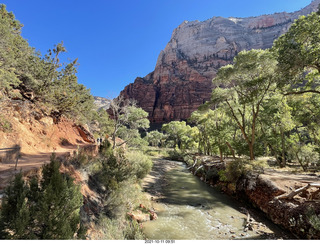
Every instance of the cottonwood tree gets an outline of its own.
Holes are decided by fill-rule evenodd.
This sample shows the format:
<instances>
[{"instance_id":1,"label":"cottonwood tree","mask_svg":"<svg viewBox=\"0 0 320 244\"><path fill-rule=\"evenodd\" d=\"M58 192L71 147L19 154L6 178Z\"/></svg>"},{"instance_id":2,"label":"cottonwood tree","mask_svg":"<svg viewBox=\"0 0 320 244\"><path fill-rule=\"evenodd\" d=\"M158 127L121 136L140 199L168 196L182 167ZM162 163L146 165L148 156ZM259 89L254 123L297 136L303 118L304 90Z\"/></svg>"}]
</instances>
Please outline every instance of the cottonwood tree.
<instances>
[{"instance_id":1,"label":"cottonwood tree","mask_svg":"<svg viewBox=\"0 0 320 244\"><path fill-rule=\"evenodd\" d=\"M145 138L148 142L150 144L155 147L161 146L160 147L163 145L163 142L166 138L166 136L162 133L156 130L154 130L152 131L147 133L146 137Z\"/></svg>"},{"instance_id":2,"label":"cottonwood tree","mask_svg":"<svg viewBox=\"0 0 320 244\"><path fill-rule=\"evenodd\" d=\"M185 121L170 121L172 122L163 125L162 127L162 131L164 131L167 136L167 141L173 141L173 146L174 148L178 147L178 149L191 149L196 146L195 145L196 141L194 140L198 137L197 135L198 131L196 127L192 127L189 125L187 125Z\"/></svg>"},{"instance_id":3,"label":"cottonwood tree","mask_svg":"<svg viewBox=\"0 0 320 244\"><path fill-rule=\"evenodd\" d=\"M148 118L148 113L141 108L137 107L136 102L131 100L126 100L121 96L111 100L108 111L110 115L113 120L113 126L112 135L113 149L118 146L120 146L126 143L140 135L138 130L146 130L150 125ZM122 137L125 141L121 143L117 144L116 141L117 136L119 136L122 135Z\"/></svg>"},{"instance_id":4,"label":"cottonwood tree","mask_svg":"<svg viewBox=\"0 0 320 244\"><path fill-rule=\"evenodd\" d=\"M219 69L216 78L213 79L215 86L222 85L227 88L217 88L213 90L211 102L219 106L225 106L229 115L235 122L239 128L248 146L250 159L251 160L255 159L254 149L257 123L257 119L259 115L261 104L267 96L269 91L274 89L274 84L275 72L277 63L272 54L267 50L253 50L249 51L241 51L234 59L234 64L225 66Z\"/></svg>"},{"instance_id":5,"label":"cottonwood tree","mask_svg":"<svg viewBox=\"0 0 320 244\"><path fill-rule=\"evenodd\" d=\"M294 94L313 93L320 94L319 86L320 82L320 10L319 10L306 16L302 16L293 23L287 33L283 35L275 41L271 50L276 54L280 73L278 83L279 87L285 88L285 94L288 95Z\"/></svg>"},{"instance_id":6,"label":"cottonwood tree","mask_svg":"<svg viewBox=\"0 0 320 244\"><path fill-rule=\"evenodd\" d=\"M272 154L278 161L280 166L283 167L286 165L286 162L288 150L288 138L290 135L291 131L295 128L296 124L292 115L293 108L287 103L288 98L277 92L270 94L269 98L266 98L262 105L263 108L260 115L259 121L262 135L260 139L267 144L270 149Z\"/></svg>"},{"instance_id":7,"label":"cottonwood tree","mask_svg":"<svg viewBox=\"0 0 320 244\"><path fill-rule=\"evenodd\" d=\"M229 149L234 157L234 150L231 146L229 142L231 138L233 131L233 127L230 123L230 119L221 107L214 110L209 109L206 111L197 111L193 112L190 118L190 121L196 124L199 132L199 151L209 155L217 151L219 152L220 157L220 161L223 161L223 155L227 153Z\"/></svg>"}]
</instances>

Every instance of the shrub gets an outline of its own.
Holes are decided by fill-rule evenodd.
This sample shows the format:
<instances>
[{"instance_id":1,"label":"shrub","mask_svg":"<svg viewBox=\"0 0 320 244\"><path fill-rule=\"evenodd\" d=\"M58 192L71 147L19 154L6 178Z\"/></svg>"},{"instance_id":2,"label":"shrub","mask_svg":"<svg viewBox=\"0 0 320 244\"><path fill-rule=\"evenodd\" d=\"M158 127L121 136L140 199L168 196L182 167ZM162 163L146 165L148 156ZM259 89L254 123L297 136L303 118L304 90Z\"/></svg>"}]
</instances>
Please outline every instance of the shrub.
<instances>
[{"instance_id":1,"label":"shrub","mask_svg":"<svg viewBox=\"0 0 320 244\"><path fill-rule=\"evenodd\" d=\"M183 161L183 159L184 153L180 150L175 150L177 149L173 150L172 150L168 152L168 159L178 161Z\"/></svg>"},{"instance_id":2,"label":"shrub","mask_svg":"<svg viewBox=\"0 0 320 244\"><path fill-rule=\"evenodd\" d=\"M7 132L12 132L12 126L10 122L5 118L2 116L0 116L0 130L2 130L4 132L9 133Z\"/></svg>"},{"instance_id":3,"label":"shrub","mask_svg":"<svg viewBox=\"0 0 320 244\"><path fill-rule=\"evenodd\" d=\"M150 171L153 165L151 159L146 155L139 151L134 152L132 151L126 153L126 157L130 164L132 164L136 175L138 179L143 179Z\"/></svg>"},{"instance_id":4,"label":"shrub","mask_svg":"<svg viewBox=\"0 0 320 244\"><path fill-rule=\"evenodd\" d=\"M244 160L238 159L228 163L225 170L221 170L218 172L220 181L229 182L237 182L239 178L247 172L247 168L246 166L247 162Z\"/></svg>"}]
</instances>

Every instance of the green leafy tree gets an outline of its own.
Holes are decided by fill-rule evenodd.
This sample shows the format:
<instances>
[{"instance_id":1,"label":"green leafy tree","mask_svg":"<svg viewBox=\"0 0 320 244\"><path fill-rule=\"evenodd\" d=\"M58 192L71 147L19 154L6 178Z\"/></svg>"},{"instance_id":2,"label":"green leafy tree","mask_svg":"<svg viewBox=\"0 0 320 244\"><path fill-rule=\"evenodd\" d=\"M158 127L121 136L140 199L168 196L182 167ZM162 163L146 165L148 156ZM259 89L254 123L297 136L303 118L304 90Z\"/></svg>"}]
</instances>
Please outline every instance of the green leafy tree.
<instances>
[{"instance_id":1,"label":"green leafy tree","mask_svg":"<svg viewBox=\"0 0 320 244\"><path fill-rule=\"evenodd\" d=\"M278 161L280 166L283 167L286 165L286 155L288 151L287 140L291 132L295 128L296 124L293 118L292 113L292 109L289 105L286 97L277 92L275 92L267 98L263 102L261 114L259 121L262 134L259 140L266 142L267 146L271 149L271 152L275 157Z\"/></svg>"},{"instance_id":2,"label":"green leafy tree","mask_svg":"<svg viewBox=\"0 0 320 244\"><path fill-rule=\"evenodd\" d=\"M216 85L224 84L225 89L219 88L214 89L212 96L211 103L215 104L219 106L223 105L227 108L227 112L235 122L239 128L248 146L250 159L252 160L255 158L254 149L256 133L257 119L259 115L261 104L271 90L274 89L274 82L276 65L277 63L272 54L267 50L253 50L249 51L242 51L234 58L234 64L225 66L219 69L217 76L213 81Z\"/></svg>"},{"instance_id":3,"label":"green leafy tree","mask_svg":"<svg viewBox=\"0 0 320 244\"><path fill-rule=\"evenodd\" d=\"M130 100L126 100L120 96L117 98L113 99L110 103L109 113L111 114L111 117L114 121L113 125L112 134L113 148L123 145L125 143L129 142L134 139L140 137L139 130L146 130L150 125L148 118L148 113L142 109L136 106L135 102ZM125 141L119 144L116 144L116 137L119 136Z\"/></svg>"},{"instance_id":4,"label":"green leafy tree","mask_svg":"<svg viewBox=\"0 0 320 244\"><path fill-rule=\"evenodd\" d=\"M21 37L21 30L22 24L17 20L12 12L8 12L5 5L1 3L0 8L0 90L4 91L6 95L10 95L12 89L18 87L23 81L23 79L27 79L30 75L28 71L30 58L34 54L34 50L29 46L26 40Z\"/></svg>"},{"instance_id":5,"label":"green leafy tree","mask_svg":"<svg viewBox=\"0 0 320 244\"><path fill-rule=\"evenodd\" d=\"M197 128L193 128L189 125L187 125L185 121L170 121L172 122L162 125L162 129L168 137L167 140L172 141L173 141L173 146L174 148L178 147L178 149L191 149L195 147L195 142L196 144L195 138L197 138L197 132L198 134Z\"/></svg>"},{"instance_id":6,"label":"green leafy tree","mask_svg":"<svg viewBox=\"0 0 320 244\"><path fill-rule=\"evenodd\" d=\"M147 133L146 138L146 139L150 145L154 146L155 147L160 147L158 146L162 147L164 142L166 138L166 136L162 133L156 130L154 130L152 131Z\"/></svg>"},{"instance_id":7,"label":"green leafy tree","mask_svg":"<svg viewBox=\"0 0 320 244\"><path fill-rule=\"evenodd\" d=\"M319 58L320 54L320 11L314 12L306 16L301 16L291 26L287 33L283 35L275 41L272 49L277 56L278 63L280 73L278 83L279 87L285 87L285 93L288 95L292 94L315 93L320 94L319 86L320 74L320 62Z\"/></svg>"},{"instance_id":8,"label":"green leafy tree","mask_svg":"<svg viewBox=\"0 0 320 244\"><path fill-rule=\"evenodd\" d=\"M38 220L41 224L40 239L72 239L79 229L80 219L80 208L83 203L83 197L80 191L80 186L75 185L72 178L59 172L60 164L53 156L50 164L45 165L43 168L43 177L41 181L41 194L42 192L41 200L39 204L39 213Z\"/></svg>"},{"instance_id":9,"label":"green leafy tree","mask_svg":"<svg viewBox=\"0 0 320 244\"><path fill-rule=\"evenodd\" d=\"M220 156L220 160L223 161L223 155L228 153L229 148L234 156L234 150L229 142L232 138L233 127L229 118L222 108L218 108L214 110L210 109L206 111L195 111L191 116L190 121L195 123L199 131L199 146L200 152L203 152L209 155L213 153L218 149Z\"/></svg>"}]
</instances>

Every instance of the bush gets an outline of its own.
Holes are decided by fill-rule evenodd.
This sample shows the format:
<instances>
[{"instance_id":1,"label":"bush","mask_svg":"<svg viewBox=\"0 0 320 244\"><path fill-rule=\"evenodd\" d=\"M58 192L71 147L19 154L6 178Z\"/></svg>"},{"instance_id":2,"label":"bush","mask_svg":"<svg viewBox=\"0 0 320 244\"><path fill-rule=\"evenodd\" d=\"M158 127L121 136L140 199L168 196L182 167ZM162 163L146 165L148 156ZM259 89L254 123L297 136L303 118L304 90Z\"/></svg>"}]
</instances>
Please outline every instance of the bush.
<instances>
[{"instance_id":1,"label":"bush","mask_svg":"<svg viewBox=\"0 0 320 244\"><path fill-rule=\"evenodd\" d=\"M2 116L0 116L0 130L1 130L6 133L11 132L12 132L12 126L10 122L8 120Z\"/></svg>"},{"instance_id":2,"label":"bush","mask_svg":"<svg viewBox=\"0 0 320 244\"><path fill-rule=\"evenodd\" d=\"M246 161L239 159L233 161L228 163L225 170L221 170L218 172L220 181L229 182L237 182L239 178L247 172Z\"/></svg>"},{"instance_id":3,"label":"bush","mask_svg":"<svg viewBox=\"0 0 320 244\"><path fill-rule=\"evenodd\" d=\"M136 175L138 179L142 179L149 173L151 169L153 164L150 158L146 155L139 151L133 152L132 150L131 152L127 152L126 155L125 155L130 164L132 164Z\"/></svg>"},{"instance_id":4,"label":"bush","mask_svg":"<svg viewBox=\"0 0 320 244\"><path fill-rule=\"evenodd\" d=\"M183 161L183 159L184 153L180 150L175 150L177 149L173 150L172 150L168 152L168 159L176 161Z\"/></svg>"}]
</instances>

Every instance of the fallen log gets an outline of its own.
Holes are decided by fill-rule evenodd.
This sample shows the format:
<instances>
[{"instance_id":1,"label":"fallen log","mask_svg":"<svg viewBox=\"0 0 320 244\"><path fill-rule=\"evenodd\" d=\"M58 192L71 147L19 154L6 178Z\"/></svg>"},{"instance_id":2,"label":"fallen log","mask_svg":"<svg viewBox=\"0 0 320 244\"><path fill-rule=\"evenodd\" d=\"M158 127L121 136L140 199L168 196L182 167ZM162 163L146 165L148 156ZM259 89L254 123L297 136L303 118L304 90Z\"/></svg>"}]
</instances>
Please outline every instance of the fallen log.
<instances>
[{"instance_id":1,"label":"fallen log","mask_svg":"<svg viewBox=\"0 0 320 244\"><path fill-rule=\"evenodd\" d=\"M279 196L275 197L275 199L291 199L295 196L304 191L310 187L310 183L307 184L307 185L297 189L289 193L286 193Z\"/></svg>"},{"instance_id":2,"label":"fallen log","mask_svg":"<svg viewBox=\"0 0 320 244\"><path fill-rule=\"evenodd\" d=\"M193 165L187 169L189 170L194 167L197 163L197 158L196 158Z\"/></svg>"},{"instance_id":3,"label":"fallen log","mask_svg":"<svg viewBox=\"0 0 320 244\"><path fill-rule=\"evenodd\" d=\"M295 196L305 191L309 188L312 187L316 187L320 188L320 183L306 183L308 184L304 186L293 191L289 193L285 193L274 198L277 199L289 199L289 200L291 199ZM319 189L317 192L318 193Z\"/></svg>"}]
</instances>

